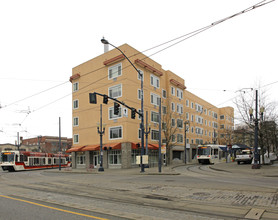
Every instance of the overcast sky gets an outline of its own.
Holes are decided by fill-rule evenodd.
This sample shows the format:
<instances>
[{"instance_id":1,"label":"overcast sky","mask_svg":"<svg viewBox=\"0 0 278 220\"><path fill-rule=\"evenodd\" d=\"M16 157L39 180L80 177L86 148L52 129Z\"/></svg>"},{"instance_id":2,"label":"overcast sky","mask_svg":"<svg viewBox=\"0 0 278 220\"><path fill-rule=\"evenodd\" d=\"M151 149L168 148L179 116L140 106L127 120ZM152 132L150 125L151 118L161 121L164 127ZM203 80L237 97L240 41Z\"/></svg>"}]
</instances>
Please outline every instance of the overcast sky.
<instances>
[{"instance_id":1,"label":"overcast sky","mask_svg":"<svg viewBox=\"0 0 278 220\"><path fill-rule=\"evenodd\" d=\"M76 1L68 0L12 0L8 1L0 0L0 22L1 26L0 43L0 143L15 143L17 132L26 139L40 135L59 135L59 117L61 117L62 129L62 137L72 137L72 115L71 85L69 78L72 72L72 68L103 53L103 46L100 41L103 36L116 46L126 43L140 51L144 51L155 46L207 26L214 22L239 12L259 2L252 0L171 0L143 0L139 1L123 0L80 0ZM152 59L161 64L163 69L171 71L185 79L185 84L189 91L218 107L233 106L232 98L239 94L235 92L243 88L255 87L259 82L267 92L271 101L278 101L277 51L278 8L276 1L228 20L157 54L151 55L169 44L146 52Z\"/></svg>"}]
</instances>

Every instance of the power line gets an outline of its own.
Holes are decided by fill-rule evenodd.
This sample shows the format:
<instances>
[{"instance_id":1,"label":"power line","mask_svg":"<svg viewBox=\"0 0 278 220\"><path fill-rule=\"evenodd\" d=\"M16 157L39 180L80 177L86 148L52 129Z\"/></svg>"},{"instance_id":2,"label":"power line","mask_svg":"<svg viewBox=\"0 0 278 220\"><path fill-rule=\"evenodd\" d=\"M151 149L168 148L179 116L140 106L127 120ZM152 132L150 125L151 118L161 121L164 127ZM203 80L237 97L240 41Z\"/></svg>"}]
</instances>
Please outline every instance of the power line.
<instances>
[{"instance_id":1,"label":"power line","mask_svg":"<svg viewBox=\"0 0 278 220\"><path fill-rule=\"evenodd\" d=\"M33 97L48 91L58 87L67 83L69 82L67 81L62 83L47 89L39 92L32 95L16 101L4 106L2 106L2 108L5 107L7 107L14 104L25 100Z\"/></svg>"},{"instance_id":2,"label":"power line","mask_svg":"<svg viewBox=\"0 0 278 220\"><path fill-rule=\"evenodd\" d=\"M184 41L213 27L223 22L235 17L253 10L259 7L263 6L272 2L276 0L269 0L271 1L264 0L235 14L232 15L214 22L204 27L176 38L160 44L138 53L136 53L128 57L130 58L137 55L162 46L178 40L180 40L148 56L146 56L142 59L140 60L144 60L148 58L180 43ZM68 82L68 81L53 87L52 87L48 89L30 96L20 100L14 102L8 105L2 107L2 108L16 103L22 101L50 90L64 84ZM97 69L87 72L81 76L85 76L91 73L96 72L100 70L105 68L107 66L104 66ZM81 88L80 90L88 87L93 84L98 82L106 78L107 76L104 77L91 83L86 86ZM37 109L36 110L36 111L49 105L50 104L55 103L55 102L64 98L69 95L67 95ZM132 65L129 65L122 69L123 70L131 66Z\"/></svg>"}]
</instances>

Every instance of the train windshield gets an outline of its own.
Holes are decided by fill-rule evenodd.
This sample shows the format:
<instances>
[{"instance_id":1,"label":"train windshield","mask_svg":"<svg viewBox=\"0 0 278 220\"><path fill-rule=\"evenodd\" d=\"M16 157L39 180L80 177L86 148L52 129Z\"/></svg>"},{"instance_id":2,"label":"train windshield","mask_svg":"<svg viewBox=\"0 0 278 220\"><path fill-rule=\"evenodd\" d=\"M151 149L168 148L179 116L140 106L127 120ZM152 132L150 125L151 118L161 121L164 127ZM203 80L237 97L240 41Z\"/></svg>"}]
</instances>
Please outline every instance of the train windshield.
<instances>
[{"instance_id":1,"label":"train windshield","mask_svg":"<svg viewBox=\"0 0 278 220\"><path fill-rule=\"evenodd\" d=\"M14 159L15 157L14 153L10 152L2 152L1 155L1 157L0 161L3 162L14 162Z\"/></svg>"},{"instance_id":2,"label":"train windshield","mask_svg":"<svg viewBox=\"0 0 278 220\"><path fill-rule=\"evenodd\" d=\"M198 149L198 153L196 154L201 155L210 155L210 147L199 147Z\"/></svg>"}]
</instances>

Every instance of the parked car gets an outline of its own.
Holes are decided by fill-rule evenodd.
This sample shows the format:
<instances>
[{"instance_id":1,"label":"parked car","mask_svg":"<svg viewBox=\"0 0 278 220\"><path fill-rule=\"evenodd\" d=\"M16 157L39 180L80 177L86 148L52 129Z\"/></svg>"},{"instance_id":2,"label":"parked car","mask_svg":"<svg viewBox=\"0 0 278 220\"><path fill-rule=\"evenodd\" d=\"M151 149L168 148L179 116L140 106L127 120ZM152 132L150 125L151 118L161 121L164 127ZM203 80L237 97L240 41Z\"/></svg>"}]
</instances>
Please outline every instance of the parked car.
<instances>
[{"instance_id":1,"label":"parked car","mask_svg":"<svg viewBox=\"0 0 278 220\"><path fill-rule=\"evenodd\" d=\"M236 159L235 160L237 161L237 165L238 164L242 163L240 162L247 163L251 164L253 159L253 155L251 151L252 150L243 150L241 151L236 155Z\"/></svg>"}]
</instances>

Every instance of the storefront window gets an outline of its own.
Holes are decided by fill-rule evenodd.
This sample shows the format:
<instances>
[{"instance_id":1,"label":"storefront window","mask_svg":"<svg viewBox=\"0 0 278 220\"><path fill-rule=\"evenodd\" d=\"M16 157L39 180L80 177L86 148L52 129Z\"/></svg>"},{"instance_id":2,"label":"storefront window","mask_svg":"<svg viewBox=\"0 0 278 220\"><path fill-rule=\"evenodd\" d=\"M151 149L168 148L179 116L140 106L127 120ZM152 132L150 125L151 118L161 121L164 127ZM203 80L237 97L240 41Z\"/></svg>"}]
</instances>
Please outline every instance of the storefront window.
<instances>
[{"instance_id":1,"label":"storefront window","mask_svg":"<svg viewBox=\"0 0 278 220\"><path fill-rule=\"evenodd\" d=\"M136 156L140 156L140 154L141 150L139 149L133 149L132 152L132 164L136 164Z\"/></svg>"},{"instance_id":2,"label":"storefront window","mask_svg":"<svg viewBox=\"0 0 278 220\"><path fill-rule=\"evenodd\" d=\"M109 153L109 164L121 164L121 150L111 150Z\"/></svg>"}]
</instances>

